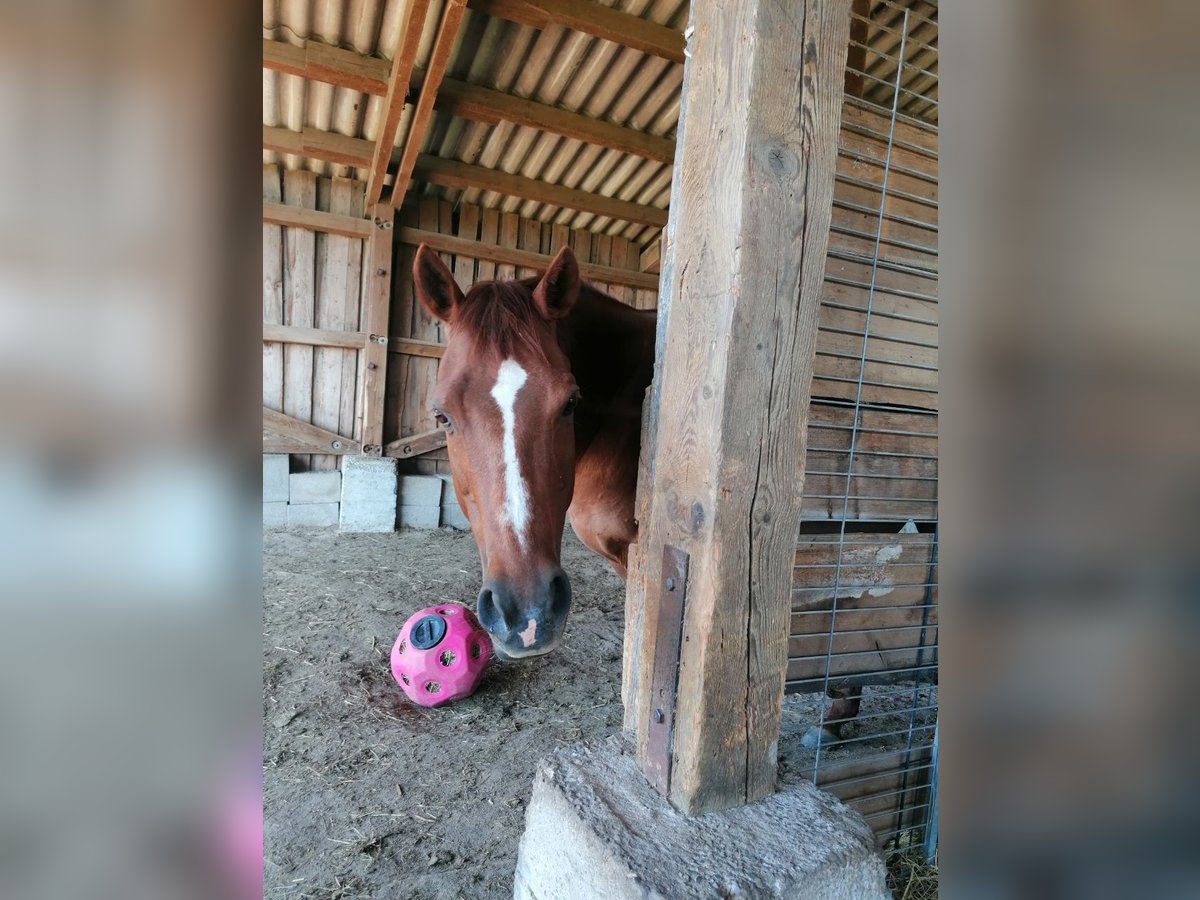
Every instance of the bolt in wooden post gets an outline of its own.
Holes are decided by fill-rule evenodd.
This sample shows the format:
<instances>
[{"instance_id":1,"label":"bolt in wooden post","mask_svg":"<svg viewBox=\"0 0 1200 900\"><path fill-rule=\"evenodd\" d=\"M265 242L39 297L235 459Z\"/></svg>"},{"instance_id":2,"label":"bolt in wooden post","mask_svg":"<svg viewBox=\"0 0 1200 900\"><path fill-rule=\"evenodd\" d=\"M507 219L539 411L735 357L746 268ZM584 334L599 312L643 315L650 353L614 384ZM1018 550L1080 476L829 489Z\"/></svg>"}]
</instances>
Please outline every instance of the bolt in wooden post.
<instances>
[{"instance_id":1,"label":"bolt in wooden post","mask_svg":"<svg viewBox=\"0 0 1200 900\"><path fill-rule=\"evenodd\" d=\"M663 273L658 359L648 415L647 518L642 521L638 552L641 571L631 576L630 599L645 604L626 619L641 631L625 664L642 768L649 774L663 771L654 755L663 724L652 721L654 710L667 708L651 699L657 652L677 652L678 669L667 795L677 807L691 814L756 801L774 790L789 618L791 580L800 509L807 411L830 217L849 25L849 0L802 0L796 3L695 0ZM681 641L660 640L664 546L688 556Z\"/></svg>"}]
</instances>

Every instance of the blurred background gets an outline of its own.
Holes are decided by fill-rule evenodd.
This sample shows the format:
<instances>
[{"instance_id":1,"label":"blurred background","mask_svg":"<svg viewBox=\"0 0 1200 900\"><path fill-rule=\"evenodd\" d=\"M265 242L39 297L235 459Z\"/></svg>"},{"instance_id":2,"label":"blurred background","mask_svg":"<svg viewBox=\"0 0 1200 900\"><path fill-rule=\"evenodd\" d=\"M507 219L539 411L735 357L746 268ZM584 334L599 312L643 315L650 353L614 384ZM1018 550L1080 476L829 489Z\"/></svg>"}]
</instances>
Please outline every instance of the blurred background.
<instances>
[{"instance_id":1,"label":"blurred background","mask_svg":"<svg viewBox=\"0 0 1200 900\"><path fill-rule=\"evenodd\" d=\"M941 422L941 761L941 871L949 896L1200 896L1200 717L1196 697L1200 634L1200 88L1200 6L1191 2L975 1L941 9ZM253 401L261 339L252 302L260 267L258 57L252 9L226 2L59 2L0 6L0 424L0 895L11 897L257 896L260 762L259 438Z\"/></svg>"}]
</instances>

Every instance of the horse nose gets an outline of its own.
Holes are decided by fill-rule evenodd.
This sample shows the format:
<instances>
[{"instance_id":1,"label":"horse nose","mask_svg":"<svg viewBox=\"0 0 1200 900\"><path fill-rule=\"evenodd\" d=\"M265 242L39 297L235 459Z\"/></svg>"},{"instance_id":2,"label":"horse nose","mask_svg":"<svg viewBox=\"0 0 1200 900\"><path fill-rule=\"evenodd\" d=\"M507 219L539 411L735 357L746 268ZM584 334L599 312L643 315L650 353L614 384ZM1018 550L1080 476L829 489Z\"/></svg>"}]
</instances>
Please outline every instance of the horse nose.
<instances>
[{"instance_id":1,"label":"horse nose","mask_svg":"<svg viewBox=\"0 0 1200 900\"><path fill-rule=\"evenodd\" d=\"M572 594L569 578L563 570L557 568L548 582L548 601L547 606L550 621L556 622L566 617L570 609Z\"/></svg>"},{"instance_id":2,"label":"horse nose","mask_svg":"<svg viewBox=\"0 0 1200 900\"><path fill-rule=\"evenodd\" d=\"M485 584L477 599L477 615L482 625L492 634L507 634L516 623L519 612L516 601L511 592L499 584Z\"/></svg>"}]
</instances>

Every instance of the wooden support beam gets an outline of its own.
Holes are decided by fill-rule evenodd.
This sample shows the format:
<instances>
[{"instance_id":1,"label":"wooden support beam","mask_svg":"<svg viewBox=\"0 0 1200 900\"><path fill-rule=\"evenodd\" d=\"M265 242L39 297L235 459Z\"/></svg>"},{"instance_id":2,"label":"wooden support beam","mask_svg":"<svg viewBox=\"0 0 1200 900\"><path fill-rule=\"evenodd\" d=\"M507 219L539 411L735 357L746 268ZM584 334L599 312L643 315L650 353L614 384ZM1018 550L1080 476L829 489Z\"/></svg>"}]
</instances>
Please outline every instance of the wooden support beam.
<instances>
[{"instance_id":1,"label":"wooden support beam","mask_svg":"<svg viewBox=\"0 0 1200 900\"><path fill-rule=\"evenodd\" d=\"M263 453L314 453L339 455L358 453L360 449L359 443L351 439L263 406Z\"/></svg>"},{"instance_id":2,"label":"wooden support beam","mask_svg":"<svg viewBox=\"0 0 1200 900\"><path fill-rule=\"evenodd\" d=\"M665 767L671 803L691 814L757 801L774 791L795 548L798 531L807 415L830 219L849 23L849 0L802 0L791 6L765 0L699 1L692 8L695 39L684 82L680 140L668 233L655 376L647 412L648 465L640 488L649 501L627 593L635 646L626 662L640 762L649 778ZM682 618L681 641L670 640L675 609Z\"/></svg>"},{"instance_id":3,"label":"wooden support beam","mask_svg":"<svg viewBox=\"0 0 1200 900\"><path fill-rule=\"evenodd\" d=\"M388 339L388 352L405 355L439 359L444 355L446 345L431 342L393 336Z\"/></svg>"},{"instance_id":4,"label":"wooden support beam","mask_svg":"<svg viewBox=\"0 0 1200 900\"><path fill-rule=\"evenodd\" d=\"M621 221L662 227L667 221L667 211L544 182L495 170L421 154L412 174L418 179L443 186L461 188L478 188L556 206L613 218Z\"/></svg>"},{"instance_id":5,"label":"wooden support beam","mask_svg":"<svg viewBox=\"0 0 1200 900\"><path fill-rule=\"evenodd\" d=\"M447 78L443 82L435 101L436 108L446 113L463 118L493 124L505 121L665 163L673 162L675 144L673 140L644 133L605 121L483 87Z\"/></svg>"},{"instance_id":6,"label":"wooden support beam","mask_svg":"<svg viewBox=\"0 0 1200 900\"><path fill-rule=\"evenodd\" d=\"M392 206L398 208L402 202L422 145L433 112L435 99L440 88L465 10L465 0L447 0L423 78L420 94L414 110L394 181L390 201Z\"/></svg>"},{"instance_id":7,"label":"wooden support beam","mask_svg":"<svg viewBox=\"0 0 1200 900\"><path fill-rule=\"evenodd\" d=\"M351 349L364 349L370 336L366 332L332 330L285 325L264 323L262 341L288 343L297 343L315 346L336 347Z\"/></svg>"},{"instance_id":8,"label":"wooden support beam","mask_svg":"<svg viewBox=\"0 0 1200 900\"><path fill-rule=\"evenodd\" d=\"M370 236L372 229L371 223L364 219L289 206L280 203L264 202L262 218L265 223L303 228L309 230L342 235L354 238L366 239Z\"/></svg>"},{"instance_id":9,"label":"wooden support beam","mask_svg":"<svg viewBox=\"0 0 1200 900\"><path fill-rule=\"evenodd\" d=\"M434 98L434 107L450 115L491 124L506 121L665 163L673 161L674 141L641 132L606 121L446 77ZM387 95L390 67L386 60L366 56L309 39L303 46L263 39L263 67L377 95ZM407 95L417 96L427 76L424 70L412 69Z\"/></svg>"},{"instance_id":10,"label":"wooden support beam","mask_svg":"<svg viewBox=\"0 0 1200 900\"><path fill-rule=\"evenodd\" d=\"M434 250L516 267L544 271L554 257L549 255L500 246L495 244L473 241L415 228L401 227L397 236L401 242L415 246L425 242ZM579 267L581 278L603 284L619 284L646 290L657 290L658 277L630 270L582 262Z\"/></svg>"},{"instance_id":11,"label":"wooden support beam","mask_svg":"<svg viewBox=\"0 0 1200 900\"><path fill-rule=\"evenodd\" d=\"M309 40L299 46L263 38L262 52L263 67L375 95L386 95L390 68L387 60L363 55L315 40Z\"/></svg>"},{"instance_id":12,"label":"wooden support beam","mask_svg":"<svg viewBox=\"0 0 1200 900\"><path fill-rule=\"evenodd\" d=\"M300 133L288 129L263 125L263 148L287 154L293 154L351 166L362 167L370 164L374 146L368 141L306 126Z\"/></svg>"},{"instance_id":13,"label":"wooden support beam","mask_svg":"<svg viewBox=\"0 0 1200 900\"><path fill-rule=\"evenodd\" d=\"M424 454L444 447L446 443L445 433L438 429L401 438L388 443L384 449L384 455L389 457L408 458Z\"/></svg>"},{"instance_id":14,"label":"wooden support beam","mask_svg":"<svg viewBox=\"0 0 1200 900\"><path fill-rule=\"evenodd\" d=\"M662 238L660 237L651 243L646 249L641 252L639 260L639 267L642 272L657 274L660 272L660 268L662 244Z\"/></svg>"},{"instance_id":15,"label":"wooden support beam","mask_svg":"<svg viewBox=\"0 0 1200 900\"><path fill-rule=\"evenodd\" d=\"M684 63L684 40L681 34L640 17L585 0L469 0L469 7L481 13L541 29L555 25L589 34L678 63Z\"/></svg>"},{"instance_id":16,"label":"wooden support beam","mask_svg":"<svg viewBox=\"0 0 1200 900\"><path fill-rule=\"evenodd\" d=\"M370 162L366 192L366 206L369 210L378 203L382 194L384 180L398 134L401 116L408 91L412 71L430 0L410 0L405 9L404 16L400 24L400 43L396 50L388 80L388 86L380 126Z\"/></svg>"},{"instance_id":17,"label":"wooden support beam","mask_svg":"<svg viewBox=\"0 0 1200 900\"><path fill-rule=\"evenodd\" d=\"M363 281L362 327L370 335L387 335L392 276L392 262L394 209L384 202L371 207L371 219L374 230L366 245L365 264L367 268ZM362 416L362 442L364 455L380 456L382 451L387 357L387 342L368 342L361 357L362 365L360 381L362 392L359 406Z\"/></svg>"}]
</instances>

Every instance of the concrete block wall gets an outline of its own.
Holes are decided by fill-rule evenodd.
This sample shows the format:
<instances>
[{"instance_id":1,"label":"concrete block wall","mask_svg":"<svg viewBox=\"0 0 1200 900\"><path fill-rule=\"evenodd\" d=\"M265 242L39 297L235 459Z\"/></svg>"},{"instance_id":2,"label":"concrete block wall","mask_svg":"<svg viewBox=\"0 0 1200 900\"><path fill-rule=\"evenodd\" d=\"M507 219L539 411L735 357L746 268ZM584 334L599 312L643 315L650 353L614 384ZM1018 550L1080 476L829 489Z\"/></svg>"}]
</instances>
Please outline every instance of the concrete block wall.
<instances>
[{"instance_id":1,"label":"concrete block wall","mask_svg":"<svg viewBox=\"0 0 1200 900\"><path fill-rule=\"evenodd\" d=\"M450 475L397 475L396 459L347 456L342 459L342 471L289 473L287 454L263 454L263 526L271 528L300 528L337 526L343 532L388 532L400 527L428 529L446 527L469 531L470 525L458 504Z\"/></svg>"},{"instance_id":2,"label":"concrete block wall","mask_svg":"<svg viewBox=\"0 0 1200 900\"><path fill-rule=\"evenodd\" d=\"M287 454L263 454L263 527L287 527L291 528L330 527L338 523L342 475L336 471L290 473Z\"/></svg>"}]
</instances>

